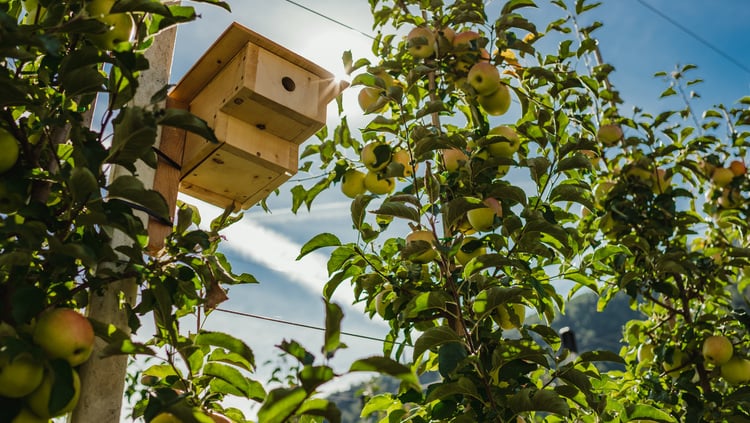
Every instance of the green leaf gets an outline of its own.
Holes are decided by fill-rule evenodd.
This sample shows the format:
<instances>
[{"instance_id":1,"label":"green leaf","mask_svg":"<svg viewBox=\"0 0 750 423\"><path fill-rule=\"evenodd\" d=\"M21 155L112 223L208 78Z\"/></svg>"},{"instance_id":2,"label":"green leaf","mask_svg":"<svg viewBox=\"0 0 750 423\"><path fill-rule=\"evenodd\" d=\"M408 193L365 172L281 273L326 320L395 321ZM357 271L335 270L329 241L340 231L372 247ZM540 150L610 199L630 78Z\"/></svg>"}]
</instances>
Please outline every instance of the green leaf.
<instances>
[{"instance_id":1,"label":"green leaf","mask_svg":"<svg viewBox=\"0 0 750 423\"><path fill-rule=\"evenodd\" d=\"M323 398L311 398L304 402L295 414L298 415L310 415L324 417L328 423L341 423L341 412L337 407L335 403Z\"/></svg>"},{"instance_id":2,"label":"green leaf","mask_svg":"<svg viewBox=\"0 0 750 423\"><path fill-rule=\"evenodd\" d=\"M163 115L155 122L160 125L175 127L181 129L194 133L206 139L211 142L216 143L220 142L216 137L213 131L208 125L206 121L196 116L187 110L174 108L170 108L165 110Z\"/></svg>"},{"instance_id":3,"label":"green leaf","mask_svg":"<svg viewBox=\"0 0 750 423\"><path fill-rule=\"evenodd\" d=\"M437 386L430 391L425 400L426 402L430 402L454 396L462 396L482 400L481 395L477 392L476 384L467 378L463 377L456 382L442 383Z\"/></svg>"},{"instance_id":4,"label":"green leaf","mask_svg":"<svg viewBox=\"0 0 750 423\"><path fill-rule=\"evenodd\" d=\"M156 14L166 16L171 16L171 13L168 7L161 3L150 0L118 0L112 7L110 11L111 14L117 13L134 12L143 12Z\"/></svg>"},{"instance_id":5,"label":"green leaf","mask_svg":"<svg viewBox=\"0 0 750 423\"><path fill-rule=\"evenodd\" d=\"M292 416L305 400L308 396L303 387L296 387L294 388L278 388L271 391L267 394L265 401L258 411L258 421L266 423L282 423L287 422L290 416Z\"/></svg>"},{"instance_id":6,"label":"green leaf","mask_svg":"<svg viewBox=\"0 0 750 423\"><path fill-rule=\"evenodd\" d=\"M528 411L541 411L548 412L567 417L570 413L570 409L565 399L561 397L558 393L552 390L545 389L541 390L535 390L532 388L527 388L522 390L509 399L510 408L517 413Z\"/></svg>"},{"instance_id":7,"label":"green leaf","mask_svg":"<svg viewBox=\"0 0 750 423\"><path fill-rule=\"evenodd\" d=\"M405 204L406 203L391 201L384 201L377 210L371 211L374 213L380 215L399 217L407 219L418 223L420 219L419 211L416 209Z\"/></svg>"},{"instance_id":8,"label":"green leaf","mask_svg":"<svg viewBox=\"0 0 750 423\"><path fill-rule=\"evenodd\" d=\"M140 205L144 206L147 213L155 217L170 221L169 207L166 201L162 195L156 191L152 190L146 190L143 184L137 177L129 175L121 175L114 180L107 188L111 196L121 198Z\"/></svg>"},{"instance_id":9,"label":"green leaf","mask_svg":"<svg viewBox=\"0 0 750 423\"><path fill-rule=\"evenodd\" d=\"M579 362L592 362L605 361L618 363L625 364L624 360L621 356L611 351L602 350L598 351L590 351L580 354L577 360Z\"/></svg>"},{"instance_id":10,"label":"green leaf","mask_svg":"<svg viewBox=\"0 0 750 423\"><path fill-rule=\"evenodd\" d=\"M54 374L47 409L50 415L54 416L60 414L59 411L64 409L73 398L76 393L73 376L74 371L66 360L60 359L49 360L50 370Z\"/></svg>"},{"instance_id":11,"label":"green leaf","mask_svg":"<svg viewBox=\"0 0 750 423\"><path fill-rule=\"evenodd\" d=\"M152 148L156 140L156 124L151 114L138 107L124 107L114 121L114 131L111 148L105 162L120 165L135 173L134 163L140 159L144 159L149 155L154 155Z\"/></svg>"},{"instance_id":12,"label":"green leaf","mask_svg":"<svg viewBox=\"0 0 750 423\"><path fill-rule=\"evenodd\" d=\"M638 404L627 407L626 412L629 421L641 419L643 420L647 419L659 422L678 422L675 418L669 414L653 406L645 404Z\"/></svg>"},{"instance_id":13,"label":"green leaf","mask_svg":"<svg viewBox=\"0 0 750 423\"><path fill-rule=\"evenodd\" d=\"M359 371L376 372L393 376L417 390L421 389L417 376L412 371L410 368L387 357L377 356L356 360L351 366L349 370L351 372Z\"/></svg>"},{"instance_id":14,"label":"green leaf","mask_svg":"<svg viewBox=\"0 0 750 423\"><path fill-rule=\"evenodd\" d=\"M78 204L84 204L91 200L100 198L100 188L99 183L94 174L86 167L75 167L71 172L69 183L69 188L74 202Z\"/></svg>"},{"instance_id":15,"label":"green leaf","mask_svg":"<svg viewBox=\"0 0 750 423\"><path fill-rule=\"evenodd\" d=\"M321 248L341 245L339 238L332 234L328 233L322 233L315 236L304 245L302 247L299 254L295 260L299 260L311 252Z\"/></svg>"},{"instance_id":16,"label":"green leaf","mask_svg":"<svg viewBox=\"0 0 750 423\"><path fill-rule=\"evenodd\" d=\"M241 357L251 366L248 370L251 371L255 368L254 354L250 347L241 340L223 332L202 331L194 338L194 343L197 345L218 347L230 352L237 354Z\"/></svg>"},{"instance_id":17,"label":"green leaf","mask_svg":"<svg viewBox=\"0 0 750 423\"><path fill-rule=\"evenodd\" d=\"M416 341L414 345L413 357L413 361L417 362L424 352L444 344L452 342L462 342L461 337L451 328L447 326L440 326L436 327L428 328Z\"/></svg>"},{"instance_id":18,"label":"green leaf","mask_svg":"<svg viewBox=\"0 0 750 423\"><path fill-rule=\"evenodd\" d=\"M533 0L508 0L503 7L501 14L509 14L518 9L526 7L538 7Z\"/></svg>"},{"instance_id":19,"label":"green leaf","mask_svg":"<svg viewBox=\"0 0 750 423\"><path fill-rule=\"evenodd\" d=\"M284 341L280 344L276 346L293 357L297 359L301 364L306 365L312 365L315 359L314 355L309 352L296 341Z\"/></svg>"},{"instance_id":20,"label":"green leaf","mask_svg":"<svg viewBox=\"0 0 750 423\"><path fill-rule=\"evenodd\" d=\"M443 291L433 291L431 292L425 292L413 297L405 307L404 313L407 318L412 318L416 317L421 313L426 311L435 309L442 310L446 310L446 304L452 300L448 293Z\"/></svg>"},{"instance_id":21,"label":"green leaf","mask_svg":"<svg viewBox=\"0 0 750 423\"><path fill-rule=\"evenodd\" d=\"M337 304L326 301L325 304L326 308L325 339L323 348L323 352L328 359L332 358L335 352L336 351L341 348L345 348L346 346L340 342L341 328L341 322L343 318L343 313L341 308Z\"/></svg>"},{"instance_id":22,"label":"green leaf","mask_svg":"<svg viewBox=\"0 0 750 423\"><path fill-rule=\"evenodd\" d=\"M313 394L319 386L331 380L335 377L333 370L328 366L305 366L298 374L299 379L301 384L308 394Z\"/></svg>"},{"instance_id":23,"label":"green leaf","mask_svg":"<svg viewBox=\"0 0 750 423\"><path fill-rule=\"evenodd\" d=\"M450 342L442 345L438 350L438 368L441 375L446 378L454 371L463 360L467 358L468 353L464 344L460 342Z\"/></svg>"},{"instance_id":24,"label":"green leaf","mask_svg":"<svg viewBox=\"0 0 750 423\"><path fill-rule=\"evenodd\" d=\"M203 375L220 379L232 386L241 392L244 397L251 398L255 390L252 382L248 379L235 367L227 364L216 362L208 362L203 367L202 371Z\"/></svg>"},{"instance_id":25,"label":"green leaf","mask_svg":"<svg viewBox=\"0 0 750 423\"><path fill-rule=\"evenodd\" d=\"M60 75L61 79L61 83L67 95L72 97L84 94L94 93L104 91L107 80L96 67L82 67L68 70Z\"/></svg>"}]
</instances>

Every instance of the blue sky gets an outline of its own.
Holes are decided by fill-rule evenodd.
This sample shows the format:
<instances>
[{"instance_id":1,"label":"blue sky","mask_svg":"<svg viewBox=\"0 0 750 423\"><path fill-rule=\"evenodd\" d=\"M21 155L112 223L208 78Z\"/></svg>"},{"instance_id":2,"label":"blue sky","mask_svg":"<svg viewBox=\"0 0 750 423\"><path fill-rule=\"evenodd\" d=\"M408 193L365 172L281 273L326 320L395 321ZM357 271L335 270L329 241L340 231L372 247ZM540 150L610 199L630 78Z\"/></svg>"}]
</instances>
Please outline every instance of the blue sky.
<instances>
[{"instance_id":1,"label":"blue sky","mask_svg":"<svg viewBox=\"0 0 750 423\"><path fill-rule=\"evenodd\" d=\"M308 175L298 175L270 200L271 215L255 207L247 211L245 219L225 233L228 240L224 249L236 270L254 274L261 283L257 285L230 288L230 300L221 307L235 310L318 326L323 325L323 310L320 292L326 280L325 251L311 254L300 262L294 261L301 245L318 232L333 232L343 240L350 240L354 233L349 228L349 200L336 190L323 194L309 213L302 209L296 216L290 212L291 196L289 192L295 179ZM656 71L672 71L676 65L694 64L699 66L692 76L706 80L695 89L701 94L700 107L720 103L730 104L750 92L750 74L699 42L635 0L605 0L604 5L589 15L605 24L596 32L604 59L617 69L611 80L626 101L626 111L636 104L657 114L670 103L659 102L658 96L667 87L663 81L652 76ZM171 82L176 82L230 23L236 21L336 73L342 73L341 54L350 49L355 58L370 55L370 39L309 12L284 0L228 0L234 12L230 14L218 8L198 6L203 18L181 27L178 34ZM750 68L750 2L746 0L644 0ZM277 358L277 351L272 347L283 339L297 339L312 352L319 352L323 333L260 320L233 316L217 312L209 317L207 328L226 331L242 338L253 348L260 363ZM368 2L364 0L295 0L301 4L367 33L372 33ZM386 328L382 322L371 322L351 305L352 295L342 286L337 300L346 311L342 330L377 337L385 334ZM377 342L345 337L343 341L351 347L330 363L339 370L345 370L351 359L378 353L382 348ZM353 128L364 125L356 103L358 88L345 91L344 100ZM199 205L206 221L221 211L186 197L180 198ZM548 16L559 12L545 0L537 0L541 8L533 14ZM257 379L265 381L273 367L262 365ZM336 109L329 107L329 125L335 126ZM488 1L491 10L498 10L505 1Z\"/></svg>"}]
</instances>

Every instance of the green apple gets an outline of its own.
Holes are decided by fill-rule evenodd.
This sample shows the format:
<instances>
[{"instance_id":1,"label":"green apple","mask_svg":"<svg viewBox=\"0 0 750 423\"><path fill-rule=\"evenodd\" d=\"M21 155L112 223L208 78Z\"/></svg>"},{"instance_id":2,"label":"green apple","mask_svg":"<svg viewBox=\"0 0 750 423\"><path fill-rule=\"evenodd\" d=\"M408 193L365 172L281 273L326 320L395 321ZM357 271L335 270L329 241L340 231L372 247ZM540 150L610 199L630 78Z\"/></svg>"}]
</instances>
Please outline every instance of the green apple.
<instances>
[{"instance_id":1,"label":"green apple","mask_svg":"<svg viewBox=\"0 0 750 423\"><path fill-rule=\"evenodd\" d=\"M493 230L496 213L491 207L481 207L467 211L467 218L470 225L477 231L488 231Z\"/></svg>"},{"instance_id":2,"label":"green apple","mask_svg":"<svg viewBox=\"0 0 750 423\"><path fill-rule=\"evenodd\" d=\"M2 352L0 355L0 396L11 398L20 398L29 394L33 391L41 384L44 373L44 368L41 362L35 359L29 353L22 353L11 358L8 353Z\"/></svg>"},{"instance_id":3,"label":"green apple","mask_svg":"<svg viewBox=\"0 0 750 423\"><path fill-rule=\"evenodd\" d=\"M43 418L50 418L60 416L66 414L74 409L78 402L80 394L80 379L78 373L72 368L69 370L72 372L71 379L72 379L74 395L64 406L57 410L51 410L49 409L53 386L55 382L55 376L54 372L50 371L45 372L44 377L39 387L26 398L28 408L35 414Z\"/></svg>"},{"instance_id":4,"label":"green apple","mask_svg":"<svg viewBox=\"0 0 750 423\"><path fill-rule=\"evenodd\" d=\"M364 113L377 113L383 110L387 107L388 103L387 99L383 95L382 97L383 90L375 87L365 87L358 93L358 103Z\"/></svg>"},{"instance_id":5,"label":"green apple","mask_svg":"<svg viewBox=\"0 0 750 423\"><path fill-rule=\"evenodd\" d=\"M675 378L685 369L685 363L688 358L686 354L682 350L675 348L670 358L665 360L662 364L664 371L669 375Z\"/></svg>"},{"instance_id":6,"label":"green apple","mask_svg":"<svg viewBox=\"0 0 750 423\"><path fill-rule=\"evenodd\" d=\"M414 242L421 241L427 242L431 247L418 255L408 257L409 260L416 263L427 263L437 258L438 253L434 246L435 246L436 240L435 236L432 231L424 229L415 230L408 234L406 238L406 244L408 245Z\"/></svg>"},{"instance_id":7,"label":"green apple","mask_svg":"<svg viewBox=\"0 0 750 423\"><path fill-rule=\"evenodd\" d=\"M407 37L408 50L411 55L416 58L428 58L434 54L435 38L432 31L423 27L414 27L409 33Z\"/></svg>"},{"instance_id":8,"label":"green apple","mask_svg":"<svg viewBox=\"0 0 750 423\"><path fill-rule=\"evenodd\" d=\"M463 239L459 248L455 256L457 261L462 265L466 265L473 258L486 254L486 249L483 243L475 237L470 236Z\"/></svg>"},{"instance_id":9,"label":"green apple","mask_svg":"<svg viewBox=\"0 0 750 423\"><path fill-rule=\"evenodd\" d=\"M510 306L507 305L503 305L497 308L497 314L492 316L495 321L502 329L509 330L521 327L524 323L526 310L524 304L511 304Z\"/></svg>"},{"instance_id":10,"label":"green apple","mask_svg":"<svg viewBox=\"0 0 750 423\"><path fill-rule=\"evenodd\" d=\"M398 164L400 169L399 174L400 177L409 177L413 176L415 168L417 167L416 163L412 166L411 156L408 150L400 149L392 153L391 164Z\"/></svg>"},{"instance_id":11,"label":"green apple","mask_svg":"<svg viewBox=\"0 0 750 423\"><path fill-rule=\"evenodd\" d=\"M23 407L16 416L10 423L49 423L50 421L49 419L40 417L35 414L27 409Z\"/></svg>"},{"instance_id":12,"label":"green apple","mask_svg":"<svg viewBox=\"0 0 750 423\"><path fill-rule=\"evenodd\" d=\"M488 139L492 140L494 136L498 141L487 145L487 149L490 155L497 158L511 158L519 149L521 144L520 139L516 131L512 127L503 125L494 127L488 131Z\"/></svg>"},{"instance_id":13,"label":"green apple","mask_svg":"<svg viewBox=\"0 0 750 423\"><path fill-rule=\"evenodd\" d=\"M655 348L653 344L648 343L644 343L639 346L637 353L637 358L639 363L646 364L650 364L654 359L655 355L654 350Z\"/></svg>"},{"instance_id":14,"label":"green apple","mask_svg":"<svg viewBox=\"0 0 750 423\"><path fill-rule=\"evenodd\" d=\"M479 62L472 66L467 77L468 83L474 88L478 95L483 96L489 96L499 89L501 83L499 70L494 65L488 62Z\"/></svg>"},{"instance_id":15,"label":"green apple","mask_svg":"<svg viewBox=\"0 0 750 423\"><path fill-rule=\"evenodd\" d=\"M702 349L702 354L706 362L713 365L723 365L731 359L733 354L733 346L731 342L727 337L720 335L713 335L706 338L704 341Z\"/></svg>"},{"instance_id":16,"label":"green apple","mask_svg":"<svg viewBox=\"0 0 750 423\"><path fill-rule=\"evenodd\" d=\"M442 157L443 164L446 170L452 172L456 171L468 162L468 156L462 151L458 149L454 148L445 149L439 150Z\"/></svg>"},{"instance_id":17,"label":"green apple","mask_svg":"<svg viewBox=\"0 0 750 423\"><path fill-rule=\"evenodd\" d=\"M95 335L91 324L88 319L73 309L67 308L57 308L45 312L39 317L33 332L33 341L42 348L50 359L61 358L67 361L74 367L84 363L90 356L93 350Z\"/></svg>"},{"instance_id":18,"label":"green apple","mask_svg":"<svg viewBox=\"0 0 750 423\"><path fill-rule=\"evenodd\" d=\"M734 356L720 367L720 374L727 382L734 385L750 382L750 360L738 356Z\"/></svg>"},{"instance_id":19,"label":"green apple","mask_svg":"<svg viewBox=\"0 0 750 423\"><path fill-rule=\"evenodd\" d=\"M392 161L392 151L391 146L384 142L377 141L366 144L360 152L360 160L369 171L378 172L386 168L386 166Z\"/></svg>"},{"instance_id":20,"label":"green apple","mask_svg":"<svg viewBox=\"0 0 750 423\"><path fill-rule=\"evenodd\" d=\"M86 3L85 9L89 16L93 17L98 19L103 17L109 15L111 9L115 2L115 0L91 0Z\"/></svg>"},{"instance_id":21,"label":"green apple","mask_svg":"<svg viewBox=\"0 0 750 423\"><path fill-rule=\"evenodd\" d=\"M379 195L388 194L394 191L395 185L393 178L385 177L378 173L372 171L368 171L364 179L364 185L367 190L374 194Z\"/></svg>"},{"instance_id":22,"label":"green apple","mask_svg":"<svg viewBox=\"0 0 750 423\"><path fill-rule=\"evenodd\" d=\"M620 126L615 124L604 124L598 129L597 134L597 139L605 145L610 146L614 145L623 138L623 132Z\"/></svg>"},{"instance_id":23,"label":"green apple","mask_svg":"<svg viewBox=\"0 0 750 423\"><path fill-rule=\"evenodd\" d=\"M0 127L0 174L4 173L11 169L16 163L18 159L20 150L19 145L15 137L11 133Z\"/></svg>"},{"instance_id":24,"label":"green apple","mask_svg":"<svg viewBox=\"0 0 750 423\"><path fill-rule=\"evenodd\" d=\"M364 186L365 173L355 169L349 169L344 174L342 178L341 190L348 198L354 198L361 194L365 193L366 189L365 184Z\"/></svg>"},{"instance_id":25,"label":"green apple","mask_svg":"<svg viewBox=\"0 0 750 423\"><path fill-rule=\"evenodd\" d=\"M711 176L711 179L714 185L722 188L730 184L735 177L735 173L730 168L718 167L714 169L714 170Z\"/></svg>"},{"instance_id":26,"label":"green apple","mask_svg":"<svg viewBox=\"0 0 750 423\"><path fill-rule=\"evenodd\" d=\"M133 35L134 25L132 18L129 13L119 13L115 14L110 14L98 19L110 27L105 33L92 35L90 37L93 43L97 46L105 50L116 50L121 43L126 43L130 41Z\"/></svg>"},{"instance_id":27,"label":"green apple","mask_svg":"<svg viewBox=\"0 0 750 423\"><path fill-rule=\"evenodd\" d=\"M489 95L485 96L480 95L477 99L478 102L487 113L493 116L499 116L505 114L509 109L511 102L510 90L505 84L499 83L496 91Z\"/></svg>"},{"instance_id":28,"label":"green apple","mask_svg":"<svg viewBox=\"0 0 750 423\"><path fill-rule=\"evenodd\" d=\"M166 412L162 412L153 418L149 423L183 423L183 421L173 414Z\"/></svg>"}]
</instances>

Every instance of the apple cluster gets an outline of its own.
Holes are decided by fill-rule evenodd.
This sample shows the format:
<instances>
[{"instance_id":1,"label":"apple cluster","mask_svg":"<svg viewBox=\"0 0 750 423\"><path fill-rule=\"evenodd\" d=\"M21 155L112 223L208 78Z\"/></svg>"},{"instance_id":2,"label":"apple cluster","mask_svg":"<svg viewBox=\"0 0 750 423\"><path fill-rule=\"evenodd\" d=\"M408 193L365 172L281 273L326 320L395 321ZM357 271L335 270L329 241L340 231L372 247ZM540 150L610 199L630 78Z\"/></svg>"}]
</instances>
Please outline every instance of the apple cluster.
<instances>
[{"instance_id":1,"label":"apple cluster","mask_svg":"<svg viewBox=\"0 0 750 423\"><path fill-rule=\"evenodd\" d=\"M347 197L354 198L367 192L377 195L385 195L394 191L396 178L404 178L413 176L416 166L412 161L410 152L402 148L396 149L386 142L380 141L374 141L365 145L360 152L360 161L368 171L366 173L354 168L349 169L344 173L341 183L341 190Z\"/></svg>"},{"instance_id":2,"label":"apple cluster","mask_svg":"<svg viewBox=\"0 0 750 423\"><path fill-rule=\"evenodd\" d=\"M5 323L0 324L0 397L1 403L21 405L11 423L27 423L48 422L51 418L64 415L73 410L77 404L80 392L80 381L76 368L88 360L92 353L95 337L93 327L86 317L71 308L56 308L44 312L30 325L25 325L17 329ZM53 398L53 391L57 396L63 391L72 392L67 401L61 404L60 398Z\"/></svg>"},{"instance_id":3,"label":"apple cluster","mask_svg":"<svg viewBox=\"0 0 750 423\"><path fill-rule=\"evenodd\" d=\"M738 208L741 204L743 199L739 185L746 176L747 172L746 164L741 160L732 160L727 167L716 166L704 161L703 168L706 175L710 178L712 185L711 191L707 194L709 201L714 200L718 206L727 209Z\"/></svg>"},{"instance_id":4,"label":"apple cluster","mask_svg":"<svg viewBox=\"0 0 750 423\"><path fill-rule=\"evenodd\" d=\"M730 339L723 335L710 335L705 338L700 353L703 363L716 377L720 377L729 384L736 385L750 383L750 360L735 353L733 344ZM668 348L669 354L665 354L661 367L666 375L676 378L683 372L691 368L694 363L690 361L693 354L678 348ZM654 364L656 355L656 345L649 343L645 343L638 348L637 357L640 366L650 366Z\"/></svg>"}]
</instances>

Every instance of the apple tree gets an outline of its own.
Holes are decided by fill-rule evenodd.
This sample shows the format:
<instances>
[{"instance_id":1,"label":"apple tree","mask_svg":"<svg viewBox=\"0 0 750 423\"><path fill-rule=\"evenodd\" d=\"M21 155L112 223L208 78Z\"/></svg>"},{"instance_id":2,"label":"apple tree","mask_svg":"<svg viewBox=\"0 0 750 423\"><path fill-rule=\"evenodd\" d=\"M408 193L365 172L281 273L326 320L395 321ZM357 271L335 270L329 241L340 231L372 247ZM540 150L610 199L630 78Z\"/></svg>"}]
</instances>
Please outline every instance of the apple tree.
<instances>
[{"instance_id":1,"label":"apple tree","mask_svg":"<svg viewBox=\"0 0 750 423\"><path fill-rule=\"evenodd\" d=\"M437 372L441 378L420 391L405 383L399 392L371 397L362 413L394 421L504 422L509 421L744 421L750 418L747 302L743 296L748 280L748 180L745 163L750 121L750 98L699 113L693 107L693 65L658 74L668 86L660 97L679 99L685 106L654 115L638 107L626 113L621 95L609 82L614 67L597 61L596 22L583 26L598 3L556 0L543 3L530 0L497 1L491 17L483 1L370 0L376 35L371 50L378 60L343 58L367 121L363 128L351 128L344 113L337 128L319 133L319 142L306 148L304 170L319 162L325 176L312 185L293 187L293 210L311 206L321 191L338 185L350 201L354 242L342 242L340 234L322 233L303 246L302 254L332 246L324 295L328 298L338 289L353 289L358 302L390 324L390 334L383 346L384 355L408 362L415 373ZM627 295L645 318L629 322L621 333L627 346L620 351L569 352L549 324L578 290L595 291L602 309L616 294ZM547 23L531 18L534 8L555 9L560 17ZM595 364L600 361L619 362L624 370L602 372ZM540 323L526 323L528 313L538 315ZM564 282L574 287L566 293L557 288Z\"/></svg>"}]
</instances>

